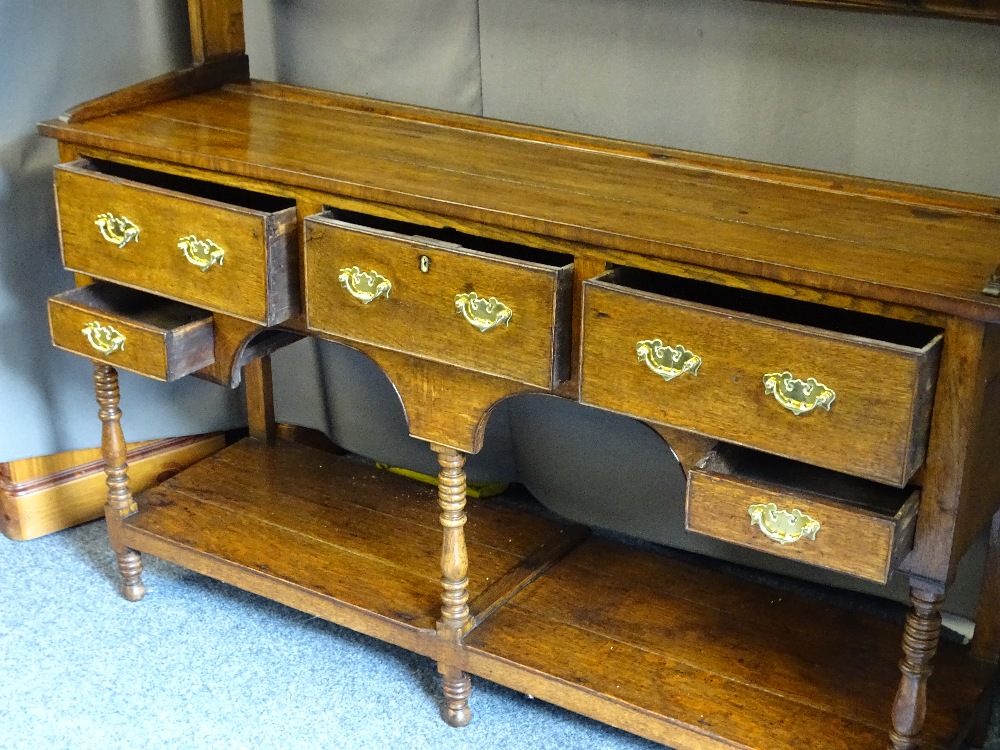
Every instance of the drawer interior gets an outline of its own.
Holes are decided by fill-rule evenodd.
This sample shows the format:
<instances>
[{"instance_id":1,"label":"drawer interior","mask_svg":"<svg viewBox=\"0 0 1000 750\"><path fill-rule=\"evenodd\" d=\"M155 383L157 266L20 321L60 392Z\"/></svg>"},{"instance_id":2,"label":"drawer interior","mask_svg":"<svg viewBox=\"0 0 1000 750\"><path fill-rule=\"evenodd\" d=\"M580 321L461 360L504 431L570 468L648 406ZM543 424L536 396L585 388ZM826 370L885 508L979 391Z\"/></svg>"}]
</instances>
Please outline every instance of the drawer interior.
<instances>
[{"instance_id":1,"label":"drawer interior","mask_svg":"<svg viewBox=\"0 0 1000 750\"><path fill-rule=\"evenodd\" d=\"M597 278L597 281L641 292L797 325L801 325L888 343L912 349L920 350L930 346L942 331L934 327L805 301L628 267L618 267Z\"/></svg>"},{"instance_id":2,"label":"drawer interior","mask_svg":"<svg viewBox=\"0 0 1000 750\"><path fill-rule=\"evenodd\" d=\"M404 239L429 240L444 247L461 248L499 257L556 269L565 268L573 263L572 255L526 245L488 238L447 227L435 227L334 208L327 207L322 217Z\"/></svg>"},{"instance_id":3,"label":"drawer interior","mask_svg":"<svg viewBox=\"0 0 1000 750\"><path fill-rule=\"evenodd\" d=\"M914 494L915 488L911 486L900 488L886 485L773 455L729 444L719 444L710 454L700 461L697 468L710 472L731 477L739 481L786 489L798 494L804 493L848 507L876 515L893 518Z\"/></svg>"},{"instance_id":4,"label":"drawer interior","mask_svg":"<svg viewBox=\"0 0 1000 750\"><path fill-rule=\"evenodd\" d=\"M211 318L213 313L189 305L136 290L101 281L67 291L56 297L59 301L89 308L112 317L122 317L149 327L164 330L173 330Z\"/></svg>"},{"instance_id":5,"label":"drawer interior","mask_svg":"<svg viewBox=\"0 0 1000 750\"><path fill-rule=\"evenodd\" d=\"M217 202L241 207L265 213L275 213L295 206L295 201L290 198L274 196L245 189L147 169L130 165L99 159L89 158L75 162L76 166L89 171Z\"/></svg>"}]
</instances>

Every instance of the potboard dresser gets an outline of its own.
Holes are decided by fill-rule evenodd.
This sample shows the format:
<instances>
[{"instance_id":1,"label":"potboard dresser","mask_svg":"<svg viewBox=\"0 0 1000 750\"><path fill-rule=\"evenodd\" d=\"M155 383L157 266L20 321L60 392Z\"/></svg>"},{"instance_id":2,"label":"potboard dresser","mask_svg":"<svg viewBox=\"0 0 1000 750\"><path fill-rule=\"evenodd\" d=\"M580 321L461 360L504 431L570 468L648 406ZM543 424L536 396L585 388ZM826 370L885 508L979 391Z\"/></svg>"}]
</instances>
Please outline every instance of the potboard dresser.
<instances>
[{"instance_id":1,"label":"potboard dresser","mask_svg":"<svg viewBox=\"0 0 1000 750\"><path fill-rule=\"evenodd\" d=\"M1000 643L1000 454L995 437L1000 418L1000 200L713 157L249 80L240 3L190 1L194 66L78 106L39 128L60 143L55 182L64 262L80 285L48 301L54 344L93 359L108 481L107 525L129 600L143 597L141 553L150 553L430 657L443 673L443 715L456 727L470 721L470 674L487 678L682 750L750 747L758 750L951 748L983 731ZM730 575L708 561L611 542L513 497L481 500L466 515L465 455L480 451L489 414L503 398L544 392L655 425L686 471L689 531L876 582L907 575L913 602L905 623L894 623ZM413 435L428 442L441 466L437 489L277 435L271 402L270 351L307 335L347 344L373 359L396 387ZM118 368L168 381L194 374L232 388L245 380L250 436L136 498L130 492L119 411ZM939 639L942 596L973 538L993 523L974 641L967 647Z\"/></svg>"}]
</instances>

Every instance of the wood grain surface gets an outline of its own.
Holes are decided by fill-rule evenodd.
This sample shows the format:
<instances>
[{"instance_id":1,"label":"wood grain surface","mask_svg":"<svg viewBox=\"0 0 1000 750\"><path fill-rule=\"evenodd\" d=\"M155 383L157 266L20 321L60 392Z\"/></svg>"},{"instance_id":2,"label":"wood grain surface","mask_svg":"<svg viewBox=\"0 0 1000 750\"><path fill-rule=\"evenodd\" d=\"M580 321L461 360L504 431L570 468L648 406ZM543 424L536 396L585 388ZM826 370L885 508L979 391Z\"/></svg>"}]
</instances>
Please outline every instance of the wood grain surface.
<instances>
[{"instance_id":1,"label":"wood grain surface","mask_svg":"<svg viewBox=\"0 0 1000 750\"><path fill-rule=\"evenodd\" d=\"M999 263L1000 226L995 199L743 162L485 121L471 128L467 120L431 111L266 84L232 84L214 92L200 93L76 124L51 121L40 126L43 133L65 141L206 168L600 246L883 300L1000 321L1000 302L980 293Z\"/></svg>"},{"instance_id":2,"label":"wood grain surface","mask_svg":"<svg viewBox=\"0 0 1000 750\"><path fill-rule=\"evenodd\" d=\"M686 500L686 529L781 557L883 583L887 582L899 560L912 546L919 491L872 486L868 493L878 495L877 502L862 506L857 501L858 489L838 476L817 477L813 487L807 482L797 483L788 462L771 462L773 470L761 477L741 469L715 454L690 471ZM821 524L814 538L802 538L792 543L781 544L767 537L751 520L748 510L751 505L771 503L787 513L797 509ZM754 463L754 456L746 456L745 463ZM800 473L809 472L811 467L802 465ZM814 478L822 470L812 470Z\"/></svg>"},{"instance_id":3,"label":"wood grain surface","mask_svg":"<svg viewBox=\"0 0 1000 750\"><path fill-rule=\"evenodd\" d=\"M898 681L899 625L714 569L713 564L695 556L651 551L595 539L584 543L468 637L468 670L680 749L710 748L884 750L888 743L890 709ZM950 748L986 687L993 669L980 665L954 643L942 643L935 662L925 734L928 750Z\"/></svg>"},{"instance_id":4,"label":"wood grain surface","mask_svg":"<svg viewBox=\"0 0 1000 750\"><path fill-rule=\"evenodd\" d=\"M287 319L298 299L291 286L297 282L288 234L294 235L294 209L280 209L281 201L262 201L274 210L224 203L213 199L101 174L86 161L57 166L56 185L64 264L72 270L153 292L195 305L267 325ZM211 240L226 251L222 263L204 271L187 260L178 245L182 238L193 234L200 240ZM138 239L121 247L104 239L94 221L105 212L127 217L140 228ZM258 199L246 196L252 206ZM236 193L227 193L225 197L238 197Z\"/></svg>"},{"instance_id":5,"label":"wood grain surface","mask_svg":"<svg viewBox=\"0 0 1000 750\"><path fill-rule=\"evenodd\" d=\"M211 313L180 303L103 282L96 283L65 292L50 298L48 303L50 330L53 343L59 348L163 381L172 381L209 365L214 361L213 319ZM82 330L93 322L112 327L126 338L123 348L106 355L93 347Z\"/></svg>"},{"instance_id":6,"label":"wood grain surface","mask_svg":"<svg viewBox=\"0 0 1000 750\"><path fill-rule=\"evenodd\" d=\"M631 289L614 283L617 272L610 273L607 281L596 280L585 284L581 401L592 405L689 430L825 467L902 487L922 463L940 340L932 330L909 346L823 329L831 313L818 308L813 325L780 320ZM763 376L787 371L800 380L814 378L837 393L829 411L820 408L795 416L764 391ZM655 338L670 346L682 345L703 359L696 376L689 372L666 382L637 358L636 343Z\"/></svg>"},{"instance_id":7,"label":"wood grain surface","mask_svg":"<svg viewBox=\"0 0 1000 750\"><path fill-rule=\"evenodd\" d=\"M431 641L440 609L441 533L436 488L380 470L368 463L283 441L273 446L249 438L212 456L139 497L139 512L125 519L124 534L129 545L343 624L409 647L422 642L413 630L424 630ZM527 501L498 499L477 504L477 518L468 524L469 593L476 598L529 557L548 565L539 548L557 549L565 526L526 511ZM435 642L417 648L427 655L437 653ZM495 606L491 596L483 601Z\"/></svg>"},{"instance_id":8,"label":"wood grain surface","mask_svg":"<svg viewBox=\"0 0 1000 750\"><path fill-rule=\"evenodd\" d=\"M568 374L569 288L573 270L566 257L561 268L519 259L516 247L499 247L507 256L445 245L441 242L313 217L306 220L305 269L308 326L321 332L528 383L543 388L552 388ZM482 332L470 324L456 308L456 294L473 292L486 301L493 297L512 311L509 321ZM337 278L342 269L353 267L379 273L393 285L390 292L366 304L352 297ZM422 258L428 270L421 271Z\"/></svg>"}]
</instances>

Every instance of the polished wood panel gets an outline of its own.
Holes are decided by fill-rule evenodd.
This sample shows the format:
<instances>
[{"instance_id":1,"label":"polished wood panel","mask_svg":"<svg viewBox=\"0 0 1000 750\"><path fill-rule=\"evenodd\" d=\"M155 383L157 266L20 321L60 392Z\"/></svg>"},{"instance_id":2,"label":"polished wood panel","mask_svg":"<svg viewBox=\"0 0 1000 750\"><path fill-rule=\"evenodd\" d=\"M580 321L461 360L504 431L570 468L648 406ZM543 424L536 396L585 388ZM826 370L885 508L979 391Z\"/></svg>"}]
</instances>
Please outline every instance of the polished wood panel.
<instances>
[{"instance_id":1,"label":"polished wood panel","mask_svg":"<svg viewBox=\"0 0 1000 750\"><path fill-rule=\"evenodd\" d=\"M887 582L901 557L911 549L919 498L919 490L899 490L749 451L729 447L716 451L690 471L686 501L686 529L785 558L883 583ZM787 513L797 510L820 523L820 528L814 537L783 543L768 538L760 528L752 523L749 512L751 506L771 503Z\"/></svg>"},{"instance_id":2,"label":"polished wood panel","mask_svg":"<svg viewBox=\"0 0 1000 750\"><path fill-rule=\"evenodd\" d=\"M102 170L85 160L57 166L56 187L64 264L72 270L161 294L184 302L270 326L293 315L298 307L294 210L286 201L239 191L219 192L209 184L198 196L158 185L174 183L149 172L125 172L136 179L121 177L121 169L107 163ZM193 235L200 240L212 240L226 252L221 262L204 270L186 259L180 245L181 239ZM94 221L107 212L126 217L140 228L137 239L121 246L103 238ZM195 190L200 186L182 182L180 189ZM242 200L245 205L222 202L228 199ZM154 181L159 184L135 181L139 179Z\"/></svg>"},{"instance_id":3,"label":"polished wood panel","mask_svg":"<svg viewBox=\"0 0 1000 750\"><path fill-rule=\"evenodd\" d=\"M434 229L426 227L429 238L341 221L318 215L306 220L305 265L308 326L313 330L520 381L549 389L568 376L569 330L566 324L570 301L572 273L570 258L497 242L490 252L461 247L461 235L450 242L433 239ZM456 294L474 293L484 300L496 299L513 311L508 321L483 332L470 324L456 308ZM375 270L391 283L391 291L367 303L354 299L338 278L342 271L354 267L365 273ZM420 233L420 227L399 227Z\"/></svg>"},{"instance_id":4,"label":"polished wood panel","mask_svg":"<svg viewBox=\"0 0 1000 750\"><path fill-rule=\"evenodd\" d=\"M695 556L637 548L599 539L583 544L468 637L468 670L678 748L711 748L884 750L888 741L890 709L898 680L898 625L821 600L717 569L718 565ZM942 643L936 662L924 735L927 750L948 748L987 686L991 672L953 643Z\"/></svg>"},{"instance_id":5,"label":"polished wood panel","mask_svg":"<svg viewBox=\"0 0 1000 750\"><path fill-rule=\"evenodd\" d=\"M50 298L48 303L51 337L56 347L163 381L172 381L209 365L214 361L213 319L210 313L184 304L102 282L68 291ZM85 333L86 328L94 323L111 327L125 338L121 349L106 354L93 346Z\"/></svg>"},{"instance_id":6,"label":"polished wood panel","mask_svg":"<svg viewBox=\"0 0 1000 750\"><path fill-rule=\"evenodd\" d=\"M124 519L123 539L134 549L150 552L272 598L429 655L437 655L441 648L434 631L440 608L441 542L436 488L383 471L355 458L342 458L298 444L281 442L272 445L246 438L138 497L139 512ZM542 548L557 551L565 525L533 515L526 500L498 498L483 502L468 539L470 595L480 596L528 557L547 567L549 554L538 554ZM283 553L275 558L269 551L281 547Z\"/></svg>"},{"instance_id":7,"label":"polished wood panel","mask_svg":"<svg viewBox=\"0 0 1000 750\"><path fill-rule=\"evenodd\" d=\"M245 50L245 39L242 0L188 0L188 10L191 37L192 57L196 63L202 64L215 58L242 54Z\"/></svg>"},{"instance_id":8,"label":"polished wood panel","mask_svg":"<svg viewBox=\"0 0 1000 750\"><path fill-rule=\"evenodd\" d=\"M244 368L244 379L247 419L250 436L258 440L268 441L274 439L276 432L272 372L270 356L265 355L248 363Z\"/></svg>"},{"instance_id":9,"label":"polished wood panel","mask_svg":"<svg viewBox=\"0 0 1000 750\"><path fill-rule=\"evenodd\" d=\"M403 405L410 435L437 444L448 446L467 453L477 453L482 449L489 417L498 404L508 397L523 393L545 393L541 389L512 380L478 373L430 360L418 359L406 354L364 345L353 345L375 361L393 384Z\"/></svg>"},{"instance_id":10,"label":"polished wood panel","mask_svg":"<svg viewBox=\"0 0 1000 750\"><path fill-rule=\"evenodd\" d=\"M929 419L929 408L940 349L940 338L934 329L908 329L897 340L883 341L875 336L893 336L897 323L866 317L841 319L842 330L834 329L833 311L809 305L780 308L773 313L752 296L737 308L735 291L719 288L718 297L734 302L730 309L701 301L703 289L668 277L643 275L641 279L666 283L667 293L658 294L617 282L633 278L619 270L585 284L581 401L592 405L689 430L825 467L902 487L922 464ZM764 391L764 375L786 371L802 380L813 377L837 393L830 409L794 415ZM686 373L666 382L637 358L637 343L655 338L670 346L682 345L703 359L697 374ZM690 294L684 297L668 296L671 292Z\"/></svg>"},{"instance_id":11,"label":"polished wood panel","mask_svg":"<svg viewBox=\"0 0 1000 750\"><path fill-rule=\"evenodd\" d=\"M0 470L0 532L14 540L29 540L102 517L107 493L106 477L103 470L103 461L89 459L101 457L99 448L9 462L10 473L19 476L26 472L34 474L32 479L11 479ZM131 485L138 491L144 490L225 447L225 436L217 433L211 435L164 439L129 445L127 452ZM65 467L52 470L47 467Z\"/></svg>"},{"instance_id":12,"label":"polished wood panel","mask_svg":"<svg viewBox=\"0 0 1000 750\"><path fill-rule=\"evenodd\" d=\"M995 252L1000 232L995 200L926 189L910 192L898 184L845 178L791 170L648 147L527 129L519 139L505 136L513 125L441 126L452 119L431 111L408 108L408 118L391 117L394 107L380 102L304 96L292 87L233 85L73 126L56 121L41 125L42 132L68 142L131 152L135 155L231 173L596 245L941 311L1000 321L1000 302L980 292L998 265ZM828 190L802 189L809 183L833 186Z\"/></svg>"},{"instance_id":13,"label":"polished wood panel","mask_svg":"<svg viewBox=\"0 0 1000 750\"><path fill-rule=\"evenodd\" d=\"M154 103L168 100L178 96L216 88L228 82L249 80L249 60L246 55L235 55L227 57L218 58L177 71L172 71L160 76L75 106L61 116L60 121L75 123Z\"/></svg>"}]
</instances>

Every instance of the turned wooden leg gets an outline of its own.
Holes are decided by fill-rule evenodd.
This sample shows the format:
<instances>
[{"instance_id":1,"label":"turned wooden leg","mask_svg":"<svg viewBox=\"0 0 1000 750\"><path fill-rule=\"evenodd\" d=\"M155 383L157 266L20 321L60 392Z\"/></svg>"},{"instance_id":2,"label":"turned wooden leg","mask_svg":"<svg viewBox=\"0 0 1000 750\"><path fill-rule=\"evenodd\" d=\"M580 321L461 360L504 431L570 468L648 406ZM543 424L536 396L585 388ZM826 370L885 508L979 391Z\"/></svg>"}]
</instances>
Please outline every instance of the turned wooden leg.
<instances>
[{"instance_id":1,"label":"turned wooden leg","mask_svg":"<svg viewBox=\"0 0 1000 750\"><path fill-rule=\"evenodd\" d=\"M120 395L117 372L114 367L96 362L94 378L96 399L99 405L99 416L102 423L102 440L101 444L108 489L105 513L111 546L116 556L119 569L123 579L122 591L125 598L131 601L138 601L145 595L145 587L141 579L142 565L140 554L124 545L121 540L121 519L137 510L129 485L126 458L126 444L120 423L121 413L119 407Z\"/></svg>"},{"instance_id":2,"label":"turned wooden leg","mask_svg":"<svg viewBox=\"0 0 1000 750\"><path fill-rule=\"evenodd\" d=\"M440 466L439 487L440 522L443 529L443 538L441 562L442 578L442 611L437 626L439 636L451 643L459 644L472 625L468 603L468 558L464 530L467 518L465 513L466 493L465 456L454 449L436 445L431 447L437 453ZM472 718L468 701L471 690L470 677L458 668L442 663L438 669L443 674L445 702L443 714L446 723L457 727L467 725Z\"/></svg>"},{"instance_id":3,"label":"turned wooden leg","mask_svg":"<svg viewBox=\"0 0 1000 750\"><path fill-rule=\"evenodd\" d=\"M926 714L926 685L932 670L931 661L937 650L941 626L940 607L944 597L943 593L914 586L911 590L912 608L907 617L903 637L904 658L900 661L901 679L892 711L893 726L890 750L917 750L920 746L920 737Z\"/></svg>"}]
</instances>

